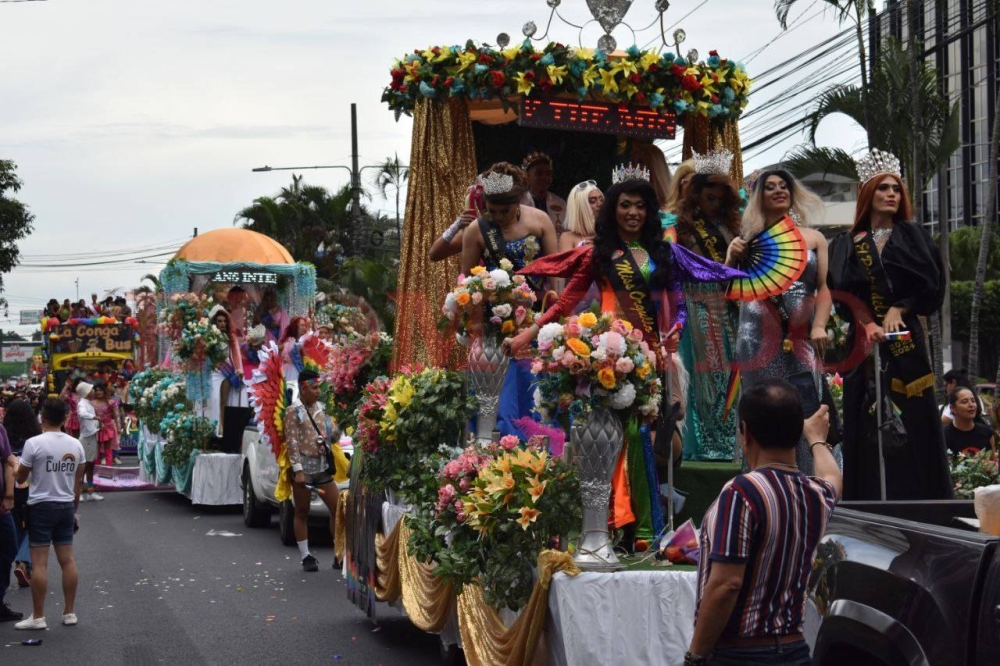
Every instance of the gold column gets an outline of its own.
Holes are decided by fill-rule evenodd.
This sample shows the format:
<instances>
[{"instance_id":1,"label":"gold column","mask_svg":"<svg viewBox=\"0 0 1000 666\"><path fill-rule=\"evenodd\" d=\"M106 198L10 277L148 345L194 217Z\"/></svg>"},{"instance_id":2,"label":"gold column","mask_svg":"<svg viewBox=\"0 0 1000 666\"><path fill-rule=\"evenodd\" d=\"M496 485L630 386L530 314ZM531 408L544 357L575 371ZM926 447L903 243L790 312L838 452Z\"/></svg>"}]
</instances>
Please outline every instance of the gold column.
<instances>
[{"instance_id":1,"label":"gold column","mask_svg":"<svg viewBox=\"0 0 1000 666\"><path fill-rule=\"evenodd\" d=\"M408 190L405 212L405 231L400 252L396 323L393 367L415 363L436 366L453 365L460 357L453 337L439 332L436 327L445 296L454 285L459 271L458 256L433 264L428 257L431 245L451 224L462 210L466 188L472 184L477 174L472 127L466 102L460 98L447 101L424 100L418 103L414 111Z\"/></svg>"}]
</instances>

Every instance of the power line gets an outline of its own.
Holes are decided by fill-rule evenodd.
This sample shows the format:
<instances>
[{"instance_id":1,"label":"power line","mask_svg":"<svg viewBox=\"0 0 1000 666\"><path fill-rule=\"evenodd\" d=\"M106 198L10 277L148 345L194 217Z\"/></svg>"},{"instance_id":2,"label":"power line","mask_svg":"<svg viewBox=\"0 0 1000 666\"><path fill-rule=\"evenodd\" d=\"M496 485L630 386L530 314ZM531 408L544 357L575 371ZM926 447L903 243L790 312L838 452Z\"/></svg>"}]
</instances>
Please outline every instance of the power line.
<instances>
[{"instance_id":1,"label":"power line","mask_svg":"<svg viewBox=\"0 0 1000 666\"><path fill-rule=\"evenodd\" d=\"M139 254L176 248L189 239L183 238L153 245L131 248L85 252L41 254L26 253L21 255L24 259L33 260L50 260L57 261L103 257Z\"/></svg>"},{"instance_id":2,"label":"power line","mask_svg":"<svg viewBox=\"0 0 1000 666\"><path fill-rule=\"evenodd\" d=\"M98 266L103 266L127 263L138 262L142 260L171 256L175 254L175 250L142 256L119 259L113 259L93 262L75 263L43 264L36 264L26 263L20 264L21 267L28 268L63 268L72 269L77 267Z\"/></svg>"}]
</instances>

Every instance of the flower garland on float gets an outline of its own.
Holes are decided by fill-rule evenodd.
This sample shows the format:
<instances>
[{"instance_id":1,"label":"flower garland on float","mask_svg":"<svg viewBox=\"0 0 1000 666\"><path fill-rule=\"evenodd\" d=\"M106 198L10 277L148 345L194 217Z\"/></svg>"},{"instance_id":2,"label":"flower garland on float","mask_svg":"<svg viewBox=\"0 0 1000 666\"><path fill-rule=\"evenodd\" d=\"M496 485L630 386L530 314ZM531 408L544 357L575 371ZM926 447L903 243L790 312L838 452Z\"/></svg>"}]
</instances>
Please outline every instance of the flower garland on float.
<instances>
[{"instance_id":1,"label":"flower garland on float","mask_svg":"<svg viewBox=\"0 0 1000 666\"><path fill-rule=\"evenodd\" d=\"M499 100L506 110L515 95L571 95L583 100L589 98L638 106L676 115L681 123L688 117L705 117L722 122L739 117L748 101L750 80L742 64L722 57L713 49L705 61L691 62L670 52L642 51L634 45L622 53L609 54L599 49L575 48L552 42L538 52L528 39L518 46L500 50L469 41L463 46L436 46L414 52L396 61L391 70L392 81L384 91L382 101L399 114L412 112L419 100L461 98L483 101Z\"/></svg>"},{"instance_id":2,"label":"flower garland on float","mask_svg":"<svg viewBox=\"0 0 1000 666\"><path fill-rule=\"evenodd\" d=\"M428 487L411 510L409 550L420 560L434 563L433 574L455 584L458 593L466 583L482 586L485 598L493 607L519 610L529 599L533 583L533 567L541 550L550 546L553 538L565 536L579 525L580 513L579 476L569 461L549 455L544 437L535 437L525 442L511 434L483 447L476 445L451 451L450 458L442 457Z\"/></svg>"}]
</instances>

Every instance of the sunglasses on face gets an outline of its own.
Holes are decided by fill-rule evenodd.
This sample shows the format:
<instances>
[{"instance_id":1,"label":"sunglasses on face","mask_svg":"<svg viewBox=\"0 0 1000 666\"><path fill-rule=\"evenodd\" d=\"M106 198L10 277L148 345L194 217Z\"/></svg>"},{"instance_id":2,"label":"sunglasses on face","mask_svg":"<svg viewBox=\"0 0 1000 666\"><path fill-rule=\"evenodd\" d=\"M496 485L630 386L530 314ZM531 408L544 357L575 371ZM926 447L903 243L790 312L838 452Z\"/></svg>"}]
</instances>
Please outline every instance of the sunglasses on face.
<instances>
[{"instance_id":1,"label":"sunglasses on face","mask_svg":"<svg viewBox=\"0 0 1000 666\"><path fill-rule=\"evenodd\" d=\"M595 180L588 180L575 185L576 189L583 191L589 187L597 187L597 184Z\"/></svg>"}]
</instances>

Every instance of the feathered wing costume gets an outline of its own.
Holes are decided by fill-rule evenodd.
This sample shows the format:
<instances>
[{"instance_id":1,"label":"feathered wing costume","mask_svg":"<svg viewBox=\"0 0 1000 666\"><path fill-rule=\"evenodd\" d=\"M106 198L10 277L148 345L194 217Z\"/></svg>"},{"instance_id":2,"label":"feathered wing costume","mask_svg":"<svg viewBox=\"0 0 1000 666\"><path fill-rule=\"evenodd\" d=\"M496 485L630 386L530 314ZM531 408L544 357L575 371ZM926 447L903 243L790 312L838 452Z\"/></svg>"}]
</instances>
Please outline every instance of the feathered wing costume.
<instances>
[{"instance_id":1,"label":"feathered wing costume","mask_svg":"<svg viewBox=\"0 0 1000 666\"><path fill-rule=\"evenodd\" d=\"M275 342L270 341L259 351L260 365L248 381L248 392L251 404L254 409L258 430L274 454L278 464L279 472L275 496L279 502L291 498L291 481L288 471L291 467L287 454L284 427L284 418L287 407L286 396L287 385L283 371L281 354ZM329 345L311 333L300 339L299 344L303 366L324 374L329 362ZM331 442L330 448L333 456L335 472L334 479L338 484L348 480L349 461L336 442Z\"/></svg>"},{"instance_id":2,"label":"feathered wing costume","mask_svg":"<svg viewBox=\"0 0 1000 666\"><path fill-rule=\"evenodd\" d=\"M274 341L269 341L259 352L260 365L254 370L247 387L250 403L254 410L257 427L262 439L271 449L278 463L279 469L278 481L275 493L277 501L283 501L291 498L291 486L287 471L291 466L287 456L284 431L284 415L287 408L286 397L286 387L280 350Z\"/></svg>"}]
</instances>

